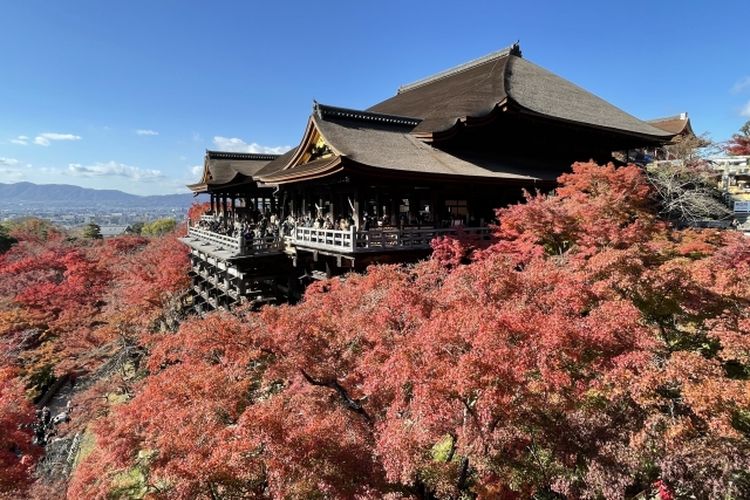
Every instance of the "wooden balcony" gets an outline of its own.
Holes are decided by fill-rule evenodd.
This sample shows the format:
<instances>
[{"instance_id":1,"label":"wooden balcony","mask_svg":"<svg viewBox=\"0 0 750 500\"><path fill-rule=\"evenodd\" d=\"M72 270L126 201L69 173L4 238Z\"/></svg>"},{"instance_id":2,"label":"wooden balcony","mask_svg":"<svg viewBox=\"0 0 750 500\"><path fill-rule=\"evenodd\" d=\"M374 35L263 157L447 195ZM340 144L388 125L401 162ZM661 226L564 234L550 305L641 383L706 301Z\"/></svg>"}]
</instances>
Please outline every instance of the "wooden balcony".
<instances>
[{"instance_id":1,"label":"wooden balcony","mask_svg":"<svg viewBox=\"0 0 750 500\"><path fill-rule=\"evenodd\" d=\"M429 249L431 241L437 237L463 234L478 240L490 240L490 235L488 227L414 228L381 228L357 231L354 227L348 230L324 229L301 227L294 228L289 236L247 240L240 236L236 237L219 234L197 227L188 227L188 236L183 241L194 248L230 258L278 254L284 251L309 250L345 254L378 253L396 251ZM201 270L197 270L198 274L205 277Z\"/></svg>"},{"instance_id":2,"label":"wooden balcony","mask_svg":"<svg viewBox=\"0 0 750 500\"><path fill-rule=\"evenodd\" d=\"M354 228L348 230L335 230L298 227L294 229L292 235L287 238L288 245L302 249L323 250L349 254L381 252L405 250L429 249L431 241L437 237L450 235L455 236L461 233L482 240L489 240L490 236L488 227L467 228L463 227L443 228L382 228L358 231Z\"/></svg>"}]
</instances>

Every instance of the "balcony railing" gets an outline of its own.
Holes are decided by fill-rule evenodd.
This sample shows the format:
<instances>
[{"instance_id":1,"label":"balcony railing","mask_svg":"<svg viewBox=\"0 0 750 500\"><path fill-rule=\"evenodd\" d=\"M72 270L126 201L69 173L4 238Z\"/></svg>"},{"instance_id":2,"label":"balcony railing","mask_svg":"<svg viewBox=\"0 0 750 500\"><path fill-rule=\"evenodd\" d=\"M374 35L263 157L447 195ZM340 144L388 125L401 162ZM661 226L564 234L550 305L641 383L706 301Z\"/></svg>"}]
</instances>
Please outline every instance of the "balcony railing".
<instances>
[{"instance_id":1,"label":"balcony railing","mask_svg":"<svg viewBox=\"0 0 750 500\"><path fill-rule=\"evenodd\" d=\"M192 226L188 226L188 237L213 246L215 250L226 251L236 256L280 253L283 249L283 241L276 237L270 237L247 239L242 236L232 236L220 234L203 228Z\"/></svg>"},{"instance_id":2,"label":"balcony railing","mask_svg":"<svg viewBox=\"0 0 750 500\"><path fill-rule=\"evenodd\" d=\"M199 227L188 226L188 237L211 246L216 250L226 251L235 256L244 256L280 253L286 248L328 251L348 254L397 250L406 250L429 249L431 241L436 237L462 234L480 241L491 239L488 227L416 228L381 228L357 231L354 227L348 230L325 229L302 227L297 227L287 236L246 239L240 235L236 237L219 234Z\"/></svg>"}]
</instances>

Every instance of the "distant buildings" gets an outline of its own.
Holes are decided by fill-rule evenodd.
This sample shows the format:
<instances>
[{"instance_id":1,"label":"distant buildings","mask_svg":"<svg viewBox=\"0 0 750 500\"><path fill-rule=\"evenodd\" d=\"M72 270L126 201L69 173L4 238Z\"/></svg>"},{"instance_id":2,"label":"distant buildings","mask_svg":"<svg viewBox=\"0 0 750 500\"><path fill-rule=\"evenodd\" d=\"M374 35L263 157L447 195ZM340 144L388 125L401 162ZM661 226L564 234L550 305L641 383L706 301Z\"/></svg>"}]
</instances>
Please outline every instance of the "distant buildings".
<instances>
[{"instance_id":1,"label":"distant buildings","mask_svg":"<svg viewBox=\"0 0 750 500\"><path fill-rule=\"evenodd\" d=\"M709 159L710 164L714 170L721 174L720 183L721 189L727 194L728 200L733 208L735 213L746 217L750 210L750 156L726 156L724 157L714 157Z\"/></svg>"}]
</instances>

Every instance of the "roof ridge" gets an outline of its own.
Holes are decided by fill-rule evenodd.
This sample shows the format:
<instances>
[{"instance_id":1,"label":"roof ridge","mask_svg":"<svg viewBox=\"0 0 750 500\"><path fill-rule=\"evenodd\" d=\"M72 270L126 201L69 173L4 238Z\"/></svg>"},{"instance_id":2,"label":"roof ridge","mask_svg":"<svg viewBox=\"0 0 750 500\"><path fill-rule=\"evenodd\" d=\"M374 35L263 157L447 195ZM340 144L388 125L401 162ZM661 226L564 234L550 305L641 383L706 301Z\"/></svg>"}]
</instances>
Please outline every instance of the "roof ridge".
<instances>
[{"instance_id":1,"label":"roof ridge","mask_svg":"<svg viewBox=\"0 0 750 500\"><path fill-rule=\"evenodd\" d=\"M421 87L442 79L458 74L486 63L494 61L497 59L511 55L522 57L519 41L510 46L475 59L469 61L411 83L400 86L397 92L399 94Z\"/></svg>"},{"instance_id":2,"label":"roof ridge","mask_svg":"<svg viewBox=\"0 0 750 500\"><path fill-rule=\"evenodd\" d=\"M321 104L314 100L313 110L318 116L322 117L329 116L382 123L413 126L417 126L422 120L418 118L407 117L403 116L385 114L327 105Z\"/></svg>"},{"instance_id":3,"label":"roof ridge","mask_svg":"<svg viewBox=\"0 0 750 500\"><path fill-rule=\"evenodd\" d=\"M652 123L671 120L675 119L684 120L689 120L688 112L681 112L681 113L674 115L662 117L655 118L644 120L648 123Z\"/></svg>"},{"instance_id":4,"label":"roof ridge","mask_svg":"<svg viewBox=\"0 0 750 500\"><path fill-rule=\"evenodd\" d=\"M236 159L259 160L273 160L279 157L279 154L263 153L252 153L238 152L224 151L206 150L206 154L209 159Z\"/></svg>"}]
</instances>

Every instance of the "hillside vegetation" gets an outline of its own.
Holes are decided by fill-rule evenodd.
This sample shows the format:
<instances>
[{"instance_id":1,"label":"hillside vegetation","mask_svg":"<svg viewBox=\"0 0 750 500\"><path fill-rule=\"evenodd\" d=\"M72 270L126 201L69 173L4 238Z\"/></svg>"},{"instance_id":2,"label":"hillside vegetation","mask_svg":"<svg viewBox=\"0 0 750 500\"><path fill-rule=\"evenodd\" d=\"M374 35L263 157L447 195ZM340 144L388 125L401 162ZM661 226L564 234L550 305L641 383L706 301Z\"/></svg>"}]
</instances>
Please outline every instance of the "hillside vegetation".
<instances>
[{"instance_id":1,"label":"hillside vegetation","mask_svg":"<svg viewBox=\"0 0 750 500\"><path fill-rule=\"evenodd\" d=\"M576 164L553 195L529 195L525 203L498 210L493 244L480 250L459 239L435 240L433 259L411 266L374 266L366 273L315 283L298 305L213 313L203 317L185 316L188 260L175 235L76 241L33 220L9 232L18 242L0 257L0 491L13 498L429 498L750 498L750 241L735 231L677 230L659 218L652 191L639 168ZM34 402L63 377L71 387L70 421L56 427L45 448L33 444ZM50 463L50 450L59 442L67 443L59 463Z\"/></svg>"}]
</instances>

